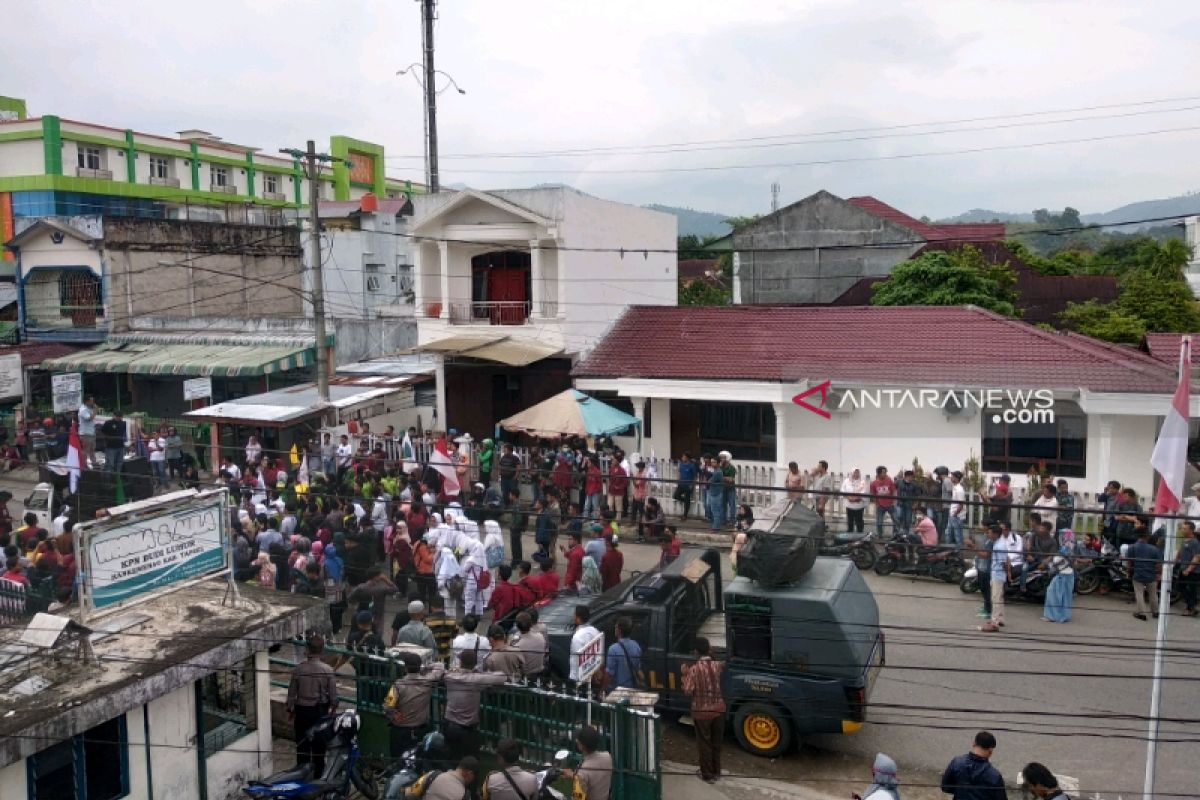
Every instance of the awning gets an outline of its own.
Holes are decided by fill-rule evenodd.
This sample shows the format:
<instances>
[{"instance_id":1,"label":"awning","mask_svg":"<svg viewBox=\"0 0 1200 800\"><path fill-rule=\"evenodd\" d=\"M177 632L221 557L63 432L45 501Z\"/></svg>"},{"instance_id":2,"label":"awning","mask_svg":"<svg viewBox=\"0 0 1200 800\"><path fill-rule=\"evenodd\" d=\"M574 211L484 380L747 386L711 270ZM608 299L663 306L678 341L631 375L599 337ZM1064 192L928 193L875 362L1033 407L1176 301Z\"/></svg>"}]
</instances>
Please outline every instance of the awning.
<instances>
[{"instance_id":1,"label":"awning","mask_svg":"<svg viewBox=\"0 0 1200 800\"><path fill-rule=\"evenodd\" d=\"M266 375L304 367L315 364L315 348L296 345L151 344L147 343L109 343L94 349L47 360L42 363L42 369L61 372L79 371L88 372L110 372L152 375L238 377Z\"/></svg>"},{"instance_id":2,"label":"awning","mask_svg":"<svg viewBox=\"0 0 1200 800\"><path fill-rule=\"evenodd\" d=\"M513 339L509 337L454 336L441 339L413 348L412 352L420 353L426 352L467 357L491 361L515 367L523 367L561 352L561 348L533 341Z\"/></svg>"}]
</instances>

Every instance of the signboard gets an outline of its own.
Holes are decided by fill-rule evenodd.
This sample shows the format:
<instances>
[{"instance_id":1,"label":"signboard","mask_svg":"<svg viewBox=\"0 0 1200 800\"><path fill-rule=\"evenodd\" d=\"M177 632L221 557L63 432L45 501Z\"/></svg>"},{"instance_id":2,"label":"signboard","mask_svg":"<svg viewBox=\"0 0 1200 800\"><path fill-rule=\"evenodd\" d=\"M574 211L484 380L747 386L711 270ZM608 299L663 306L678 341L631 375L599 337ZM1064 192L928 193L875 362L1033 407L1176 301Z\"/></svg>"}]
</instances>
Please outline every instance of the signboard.
<instances>
[{"instance_id":1,"label":"signboard","mask_svg":"<svg viewBox=\"0 0 1200 800\"><path fill-rule=\"evenodd\" d=\"M229 552L225 545L226 492L219 491L169 503L155 509L153 501L144 501L138 511L121 514L85 527L78 541L82 557L81 606L87 611L95 611L145 597L165 589L172 590L198 579L229 570Z\"/></svg>"},{"instance_id":2,"label":"signboard","mask_svg":"<svg viewBox=\"0 0 1200 800\"><path fill-rule=\"evenodd\" d=\"M570 666L569 675L570 679L577 682L585 682L604 665L604 636L602 632L588 626L577 630L571 640Z\"/></svg>"},{"instance_id":3,"label":"signboard","mask_svg":"<svg viewBox=\"0 0 1200 800\"><path fill-rule=\"evenodd\" d=\"M350 151L348 155L352 165L349 170L349 178L351 182L373 186L375 181L375 156L357 151Z\"/></svg>"},{"instance_id":4,"label":"signboard","mask_svg":"<svg viewBox=\"0 0 1200 800\"><path fill-rule=\"evenodd\" d=\"M82 403L82 373L67 373L51 375L53 407L55 413L75 412Z\"/></svg>"},{"instance_id":5,"label":"signboard","mask_svg":"<svg viewBox=\"0 0 1200 800\"><path fill-rule=\"evenodd\" d=\"M23 397L24 393L22 362L20 354L0 355L0 398Z\"/></svg>"},{"instance_id":6,"label":"signboard","mask_svg":"<svg viewBox=\"0 0 1200 800\"><path fill-rule=\"evenodd\" d=\"M201 377L183 381L184 401L212 398L212 382L211 377Z\"/></svg>"}]
</instances>

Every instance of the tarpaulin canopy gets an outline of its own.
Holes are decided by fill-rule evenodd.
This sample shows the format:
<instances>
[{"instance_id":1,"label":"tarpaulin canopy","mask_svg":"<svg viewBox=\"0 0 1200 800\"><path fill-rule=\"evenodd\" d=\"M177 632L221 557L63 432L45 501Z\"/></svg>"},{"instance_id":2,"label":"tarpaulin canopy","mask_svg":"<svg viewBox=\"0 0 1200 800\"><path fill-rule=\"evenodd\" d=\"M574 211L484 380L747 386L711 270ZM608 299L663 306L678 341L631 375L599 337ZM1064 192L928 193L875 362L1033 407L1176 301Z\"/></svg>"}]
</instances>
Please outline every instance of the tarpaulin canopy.
<instances>
[{"instance_id":1,"label":"tarpaulin canopy","mask_svg":"<svg viewBox=\"0 0 1200 800\"><path fill-rule=\"evenodd\" d=\"M42 369L54 371L117 372L153 375L241 377L276 373L304 367L315 363L315 347L296 344L271 345L108 343L97 348L46 360L42 365Z\"/></svg>"},{"instance_id":2,"label":"tarpaulin canopy","mask_svg":"<svg viewBox=\"0 0 1200 800\"><path fill-rule=\"evenodd\" d=\"M565 436L577 436L581 437L616 434L634 425L640 428L641 420L574 389L569 389L499 422L499 426L505 430L546 438Z\"/></svg>"}]
</instances>

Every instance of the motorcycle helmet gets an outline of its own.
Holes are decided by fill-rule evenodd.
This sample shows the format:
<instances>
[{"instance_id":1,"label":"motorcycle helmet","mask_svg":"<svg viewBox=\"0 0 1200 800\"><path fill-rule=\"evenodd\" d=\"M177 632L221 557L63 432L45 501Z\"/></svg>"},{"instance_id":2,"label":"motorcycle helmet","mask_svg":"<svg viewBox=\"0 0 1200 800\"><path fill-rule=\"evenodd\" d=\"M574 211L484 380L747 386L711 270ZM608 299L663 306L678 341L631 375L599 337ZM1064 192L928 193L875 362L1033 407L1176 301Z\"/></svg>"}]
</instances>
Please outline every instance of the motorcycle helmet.
<instances>
[{"instance_id":1,"label":"motorcycle helmet","mask_svg":"<svg viewBox=\"0 0 1200 800\"><path fill-rule=\"evenodd\" d=\"M426 759L433 755L442 754L446 753L446 743L444 735L436 730L426 735L421 742L420 749L421 753Z\"/></svg>"},{"instance_id":2,"label":"motorcycle helmet","mask_svg":"<svg viewBox=\"0 0 1200 800\"><path fill-rule=\"evenodd\" d=\"M345 710L336 715L333 726L335 732L350 735L354 735L358 733L361 725L360 719L356 711L350 710Z\"/></svg>"}]
</instances>

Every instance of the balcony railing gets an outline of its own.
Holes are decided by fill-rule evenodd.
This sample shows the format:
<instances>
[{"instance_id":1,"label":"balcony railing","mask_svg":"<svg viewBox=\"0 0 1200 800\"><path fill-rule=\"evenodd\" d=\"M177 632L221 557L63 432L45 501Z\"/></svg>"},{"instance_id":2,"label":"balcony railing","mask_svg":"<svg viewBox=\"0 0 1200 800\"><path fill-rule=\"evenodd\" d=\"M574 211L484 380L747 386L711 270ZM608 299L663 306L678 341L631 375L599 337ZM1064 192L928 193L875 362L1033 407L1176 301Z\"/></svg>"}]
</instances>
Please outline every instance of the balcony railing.
<instances>
[{"instance_id":1,"label":"balcony railing","mask_svg":"<svg viewBox=\"0 0 1200 800\"><path fill-rule=\"evenodd\" d=\"M449 303L449 322L453 325L524 325L530 314L530 303L526 301L487 301L489 302Z\"/></svg>"}]
</instances>

